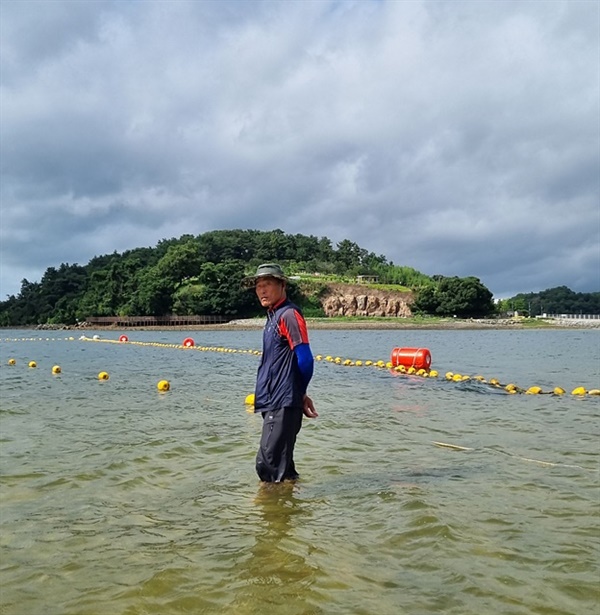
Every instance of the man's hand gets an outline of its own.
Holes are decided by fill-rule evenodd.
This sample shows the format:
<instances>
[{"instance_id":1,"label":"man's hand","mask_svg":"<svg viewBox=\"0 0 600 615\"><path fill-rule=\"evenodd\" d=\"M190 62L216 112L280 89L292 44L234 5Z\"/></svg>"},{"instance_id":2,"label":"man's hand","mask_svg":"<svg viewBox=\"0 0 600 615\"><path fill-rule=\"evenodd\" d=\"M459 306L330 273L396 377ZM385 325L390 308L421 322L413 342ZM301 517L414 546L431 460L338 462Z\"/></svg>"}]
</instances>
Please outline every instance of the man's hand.
<instances>
[{"instance_id":1,"label":"man's hand","mask_svg":"<svg viewBox=\"0 0 600 615\"><path fill-rule=\"evenodd\" d=\"M314 404L312 400L308 395L304 395L303 406L303 412L306 417L311 418L316 418L319 416L315 409Z\"/></svg>"}]
</instances>

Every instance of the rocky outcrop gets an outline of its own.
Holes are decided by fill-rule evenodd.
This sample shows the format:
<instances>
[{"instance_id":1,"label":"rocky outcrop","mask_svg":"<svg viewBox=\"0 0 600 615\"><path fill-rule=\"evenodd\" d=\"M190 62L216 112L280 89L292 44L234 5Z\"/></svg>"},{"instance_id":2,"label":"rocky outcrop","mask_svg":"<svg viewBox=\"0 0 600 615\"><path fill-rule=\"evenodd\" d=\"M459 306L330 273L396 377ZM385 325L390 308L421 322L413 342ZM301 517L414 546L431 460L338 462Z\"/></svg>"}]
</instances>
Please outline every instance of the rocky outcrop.
<instances>
[{"instance_id":1,"label":"rocky outcrop","mask_svg":"<svg viewBox=\"0 0 600 615\"><path fill-rule=\"evenodd\" d=\"M400 318L412 316L410 305L412 301L412 294L379 290L361 285L349 285L335 284L329 286L322 299L322 305L325 313L328 317L337 316L363 316Z\"/></svg>"}]
</instances>

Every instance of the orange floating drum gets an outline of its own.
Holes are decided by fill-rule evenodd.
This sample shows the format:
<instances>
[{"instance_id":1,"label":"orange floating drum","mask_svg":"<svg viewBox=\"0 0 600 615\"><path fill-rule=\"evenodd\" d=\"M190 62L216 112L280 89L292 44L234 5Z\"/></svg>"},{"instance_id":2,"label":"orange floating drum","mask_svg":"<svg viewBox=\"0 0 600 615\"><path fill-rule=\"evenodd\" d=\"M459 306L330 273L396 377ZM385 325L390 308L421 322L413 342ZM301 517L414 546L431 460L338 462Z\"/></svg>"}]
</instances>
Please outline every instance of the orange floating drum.
<instances>
[{"instance_id":1,"label":"orange floating drum","mask_svg":"<svg viewBox=\"0 0 600 615\"><path fill-rule=\"evenodd\" d=\"M195 346L195 343L193 338L187 337L189 338L184 339L183 344L184 347L191 347Z\"/></svg>"},{"instance_id":2,"label":"orange floating drum","mask_svg":"<svg viewBox=\"0 0 600 615\"><path fill-rule=\"evenodd\" d=\"M394 348L391 355L391 361L393 366L396 367L401 365L405 367L413 367L416 369L422 369L429 370L431 363L431 356L430 351L426 348Z\"/></svg>"}]
</instances>

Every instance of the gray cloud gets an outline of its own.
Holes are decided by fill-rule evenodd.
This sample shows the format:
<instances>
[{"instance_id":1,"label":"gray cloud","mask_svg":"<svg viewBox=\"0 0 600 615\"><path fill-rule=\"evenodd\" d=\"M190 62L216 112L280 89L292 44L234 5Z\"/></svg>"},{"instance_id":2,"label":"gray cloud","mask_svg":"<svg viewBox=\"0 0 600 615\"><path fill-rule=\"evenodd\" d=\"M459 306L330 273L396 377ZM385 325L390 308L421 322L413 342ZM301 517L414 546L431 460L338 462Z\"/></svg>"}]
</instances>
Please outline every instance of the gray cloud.
<instances>
[{"instance_id":1,"label":"gray cloud","mask_svg":"<svg viewBox=\"0 0 600 615\"><path fill-rule=\"evenodd\" d=\"M229 228L274 229L355 241L360 246L426 273L478 277L499 297L564 285L578 291L600 291L600 128L598 4L581 1L512 3L372 2L198 2L156 3L114 2L3 2L0 24L2 37L0 266L2 295L18 293L21 278L39 279L47 267L66 262L83 264L96 255L156 244L162 238Z\"/></svg>"}]
</instances>

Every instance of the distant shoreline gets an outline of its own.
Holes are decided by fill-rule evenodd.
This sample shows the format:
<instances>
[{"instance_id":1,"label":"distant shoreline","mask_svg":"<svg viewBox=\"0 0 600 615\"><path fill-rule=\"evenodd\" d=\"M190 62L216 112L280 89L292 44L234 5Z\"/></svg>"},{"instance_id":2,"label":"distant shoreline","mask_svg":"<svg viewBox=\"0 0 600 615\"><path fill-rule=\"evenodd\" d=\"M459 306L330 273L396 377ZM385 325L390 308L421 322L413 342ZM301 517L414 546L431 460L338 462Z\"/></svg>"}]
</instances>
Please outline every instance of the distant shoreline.
<instances>
[{"instance_id":1,"label":"distant shoreline","mask_svg":"<svg viewBox=\"0 0 600 615\"><path fill-rule=\"evenodd\" d=\"M429 322L406 319L377 319L379 320L324 318L307 318L308 329L321 330L516 330L581 329L600 329L600 319L591 320L550 320L538 321L533 324L528 320L505 319L446 319ZM233 320L227 323L217 324L170 326L108 326L104 327L51 325L45 326L15 327L19 329L42 332L57 331L79 331L83 333L88 330L99 331L183 331L210 331L253 330L262 329L265 322L263 318Z\"/></svg>"}]
</instances>

